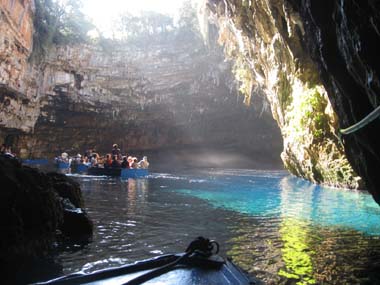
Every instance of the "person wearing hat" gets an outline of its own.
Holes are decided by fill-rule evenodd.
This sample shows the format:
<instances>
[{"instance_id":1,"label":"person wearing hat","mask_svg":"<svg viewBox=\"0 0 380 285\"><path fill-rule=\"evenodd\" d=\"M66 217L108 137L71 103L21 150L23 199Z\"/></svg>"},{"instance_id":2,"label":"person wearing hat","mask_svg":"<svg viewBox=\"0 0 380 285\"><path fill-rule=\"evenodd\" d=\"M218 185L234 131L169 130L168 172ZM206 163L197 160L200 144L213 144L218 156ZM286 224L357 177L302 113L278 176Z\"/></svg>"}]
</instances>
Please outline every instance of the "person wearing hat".
<instances>
[{"instance_id":1,"label":"person wearing hat","mask_svg":"<svg viewBox=\"0 0 380 285\"><path fill-rule=\"evenodd\" d=\"M66 162L68 162L69 158L68 160L68 153L64 152L62 153L61 154L61 161Z\"/></svg>"},{"instance_id":2,"label":"person wearing hat","mask_svg":"<svg viewBox=\"0 0 380 285\"><path fill-rule=\"evenodd\" d=\"M77 164L81 163L82 158L81 154L78 153L75 158L74 160Z\"/></svg>"}]
</instances>

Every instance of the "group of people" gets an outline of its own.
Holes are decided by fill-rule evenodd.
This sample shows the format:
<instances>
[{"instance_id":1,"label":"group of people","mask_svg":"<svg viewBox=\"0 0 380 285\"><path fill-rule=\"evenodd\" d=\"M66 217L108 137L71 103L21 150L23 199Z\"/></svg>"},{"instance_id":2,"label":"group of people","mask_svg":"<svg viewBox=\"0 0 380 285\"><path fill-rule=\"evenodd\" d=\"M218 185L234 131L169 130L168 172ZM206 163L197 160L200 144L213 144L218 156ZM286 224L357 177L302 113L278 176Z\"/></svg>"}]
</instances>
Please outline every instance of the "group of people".
<instances>
[{"instance_id":1,"label":"group of people","mask_svg":"<svg viewBox=\"0 0 380 285\"><path fill-rule=\"evenodd\" d=\"M12 153L11 146L4 144L2 144L0 148L0 155L6 156L9 157L15 157L15 155L16 154Z\"/></svg>"},{"instance_id":2,"label":"group of people","mask_svg":"<svg viewBox=\"0 0 380 285\"><path fill-rule=\"evenodd\" d=\"M149 168L149 164L147 156L144 156L139 162L137 157L127 156L128 155L123 156L120 149L117 144L113 144L112 148L111 153L101 156L97 153L90 149L86 151L84 155L78 154L74 157L70 158L68 154L64 152L60 157L56 158L56 161L60 161L78 165L81 164L85 164L92 167L117 168L145 169Z\"/></svg>"}]
</instances>

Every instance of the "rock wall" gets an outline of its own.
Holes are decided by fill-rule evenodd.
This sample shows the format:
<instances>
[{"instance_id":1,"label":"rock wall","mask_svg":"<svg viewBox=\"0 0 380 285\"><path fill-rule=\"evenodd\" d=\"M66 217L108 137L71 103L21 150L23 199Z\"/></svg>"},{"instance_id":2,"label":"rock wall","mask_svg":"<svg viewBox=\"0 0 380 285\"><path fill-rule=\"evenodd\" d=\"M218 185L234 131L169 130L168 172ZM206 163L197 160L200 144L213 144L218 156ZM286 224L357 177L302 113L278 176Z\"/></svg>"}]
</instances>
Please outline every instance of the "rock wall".
<instances>
[{"instance_id":1,"label":"rock wall","mask_svg":"<svg viewBox=\"0 0 380 285\"><path fill-rule=\"evenodd\" d=\"M85 207L78 183L62 174L53 173L45 174L33 168L22 166L19 161L0 155L0 182L2 186L0 194L0 223L2 231L0 246L0 261L2 265L3 284L28 284L33 282L33 273L38 272L43 276L45 268L51 268L52 264L37 264L51 256L56 241L63 238L68 242L77 243L86 243L92 237L93 225L85 211L79 207Z\"/></svg>"},{"instance_id":2,"label":"rock wall","mask_svg":"<svg viewBox=\"0 0 380 285\"><path fill-rule=\"evenodd\" d=\"M338 118L331 105L327 91L319 75L317 65L311 58L305 42L305 24L300 15L288 1L269 0L253 1L245 1L233 0L229 1L209 0L206 4L209 12L213 19L213 23L217 25L220 33L219 40L224 46L227 56L235 59L235 75L242 85L241 89L245 92L247 101L263 92L270 103L273 115L281 129L282 136L284 141L284 149L281 156L285 166L291 173L315 182L334 186L354 188L363 187L360 179L353 170L344 153L344 146L339 138L338 127Z\"/></svg>"},{"instance_id":3,"label":"rock wall","mask_svg":"<svg viewBox=\"0 0 380 285\"><path fill-rule=\"evenodd\" d=\"M7 143L13 144L22 157L52 156L62 151L78 152L92 146L105 153L113 142L118 142L125 150L144 151L206 146L245 150L249 156L261 152L265 158L278 149L281 139L269 117L252 115L265 108L266 100L270 102L271 111L281 129L283 140L282 161L292 173L318 183L355 188L364 186L355 171L363 178L368 188L379 202L377 173L379 169L378 139L376 133L378 119L356 133L342 137L337 130L352 125L377 107L379 89L377 51L379 44L378 3L369 1L358 3L354 0L336 1L280 0L240 1L207 0L205 4L220 32L220 42L224 44L226 54L235 60L234 75L241 83L240 90L251 107L244 107L238 99L229 68L216 49L206 49L199 39L189 39L173 36L165 41L126 46L60 46L51 51L47 59L37 65L30 64L27 59L31 54L33 1L1 0L0 6L0 138Z\"/></svg>"},{"instance_id":4,"label":"rock wall","mask_svg":"<svg viewBox=\"0 0 380 285\"><path fill-rule=\"evenodd\" d=\"M260 154L268 154L268 161L273 160L278 165L278 159L271 155L275 148L279 154L281 143L281 137L268 112L260 115L264 102L258 100L257 104L247 107L242 104L230 71L230 64L224 60L220 50L207 49L200 38L188 40L176 36L158 43L133 46L119 46L111 50L93 46L70 46L58 47L52 51L46 61L46 67L44 71L44 82L40 91L47 97L33 135L24 137L26 145L34 140L32 155L38 157L58 154L62 151L67 151L72 154L83 151L87 148L93 148L102 153L108 152L113 143L118 143L124 151L138 152L186 149L195 148L195 153L201 148L244 148L247 155ZM22 136L18 144L22 149Z\"/></svg>"},{"instance_id":5,"label":"rock wall","mask_svg":"<svg viewBox=\"0 0 380 285\"><path fill-rule=\"evenodd\" d=\"M29 64L28 59L32 51L33 39L33 16L34 2L31 0L2 0L0 3L0 128L14 129L24 132L31 132L36 122L40 112L40 102L37 91L37 79L34 75L33 66Z\"/></svg>"},{"instance_id":6,"label":"rock wall","mask_svg":"<svg viewBox=\"0 0 380 285\"><path fill-rule=\"evenodd\" d=\"M63 46L53 47L42 61L31 63L26 60L31 52L31 30L22 34L9 28L18 16L0 25L8 34L6 38L14 41L10 47L0 46L1 50L11 64L0 66L0 73L10 75L2 78L0 94L3 101L1 106L0 139L13 147L14 151L22 158L54 157L64 151L71 154L82 153L88 148L93 148L102 153L109 152L112 143L118 143L122 149L135 154L180 151L206 152L210 149L219 149L222 156L225 151L238 152L248 162L248 157L257 158L258 168L263 161L265 169L271 163L281 168L281 163L276 154L280 153L282 141L279 131L265 108L267 103L261 99L249 107L243 105L230 69L230 63L224 61L223 52L213 44L207 47L198 35L180 32L163 34L159 39L130 43L101 42L97 44ZM31 25L32 2L10 1L1 6L2 15L11 15L10 7L17 4L25 8L25 20ZM25 44L21 54L16 53L16 36Z\"/></svg>"},{"instance_id":7,"label":"rock wall","mask_svg":"<svg viewBox=\"0 0 380 285\"><path fill-rule=\"evenodd\" d=\"M338 115L340 128L346 128L360 121L379 106L380 86L379 78L380 70L378 51L380 47L380 5L378 1L362 1L347 0L343 1L318 1L318 5L312 1L289 1L289 5L298 12L304 24L305 33L304 40L313 59L318 65L322 81L327 90L334 109ZM358 174L362 176L376 201L380 204L380 178L378 174L380 170L380 140L378 133L380 122L378 118L354 133L342 136L348 159Z\"/></svg>"}]
</instances>

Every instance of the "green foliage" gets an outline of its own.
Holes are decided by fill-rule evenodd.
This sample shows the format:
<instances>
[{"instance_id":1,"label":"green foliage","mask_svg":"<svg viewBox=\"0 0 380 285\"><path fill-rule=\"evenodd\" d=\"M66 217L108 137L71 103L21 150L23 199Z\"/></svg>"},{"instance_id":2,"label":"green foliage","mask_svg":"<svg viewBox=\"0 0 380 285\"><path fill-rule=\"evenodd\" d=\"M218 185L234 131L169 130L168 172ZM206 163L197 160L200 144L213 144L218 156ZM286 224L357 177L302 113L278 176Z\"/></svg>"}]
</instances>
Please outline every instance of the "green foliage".
<instances>
[{"instance_id":1,"label":"green foliage","mask_svg":"<svg viewBox=\"0 0 380 285\"><path fill-rule=\"evenodd\" d=\"M198 21L196 8L193 4L191 0L187 0L186 2L185 0L180 10L180 16L178 21L178 25L181 30L197 34L200 33Z\"/></svg>"},{"instance_id":2,"label":"green foliage","mask_svg":"<svg viewBox=\"0 0 380 285\"><path fill-rule=\"evenodd\" d=\"M284 71L279 74L278 86L278 90L279 98L281 105L282 112L284 112L289 105L291 105L292 101L292 87Z\"/></svg>"},{"instance_id":3,"label":"green foliage","mask_svg":"<svg viewBox=\"0 0 380 285\"><path fill-rule=\"evenodd\" d=\"M169 16L154 12L148 11L143 13L139 16L135 16L127 12L122 14L121 14L118 25L119 25L118 30L123 39L134 39L144 37L150 37L156 35L164 34L173 29L173 19Z\"/></svg>"},{"instance_id":4,"label":"green foliage","mask_svg":"<svg viewBox=\"0 0 380 285\"><path fill-rule=\"evenodd\" d=\"M327 107L327 102L325 98L316 90L315 91L306 95L304 100L301 105L301 107L304 111L304 116L301 123L305 128L308 124L313 131L313 135L317 141L322 140L326 134L328 126L329 118L325 111L326 105Z\"/></svg>"},{"instance_id":5,"label":"green foliage","mask_svg":"<svg viewBox=\"0 0 380 285\"><path fill-rule=\"evenodd\" d=\"M178 22L174 24L174 19L170 16L155 12L149 11L142 12L139 16L133 15L127 12L122 13L117 21L117 26L116 30L117 38L121 38L121 40L130 42L131 43L152 43L166 39L170 37L186 37L201 38L196 11L196 7L192 4L191 0L189 0L184 2L184 3L180 10Z\"/></svg>"},{"instance_id":6,"label":"green foliage","mask_svg":"<svg viewBox=\"0 0 380 285\"><path fill-rule=\"evenodd\" d=\"M35 30L33 51L32 58L39 58L45 55L49 48L54 44L84 43L88 41L87 32L95 27L90 21L89 22L80 10L81 4L80 0L64 0L60 1L48 0L35 0L35 5L34 26Z\"/></svg>"},{"instance_id":7,"label":"green foliage","mask_svg":"<svg viewBox=\"0 0 380 285\"><path fill-rule=\"evenodd\" d=\"M250 35L251 36L253 35L254 25L253 16L253 12L250 1L246 0L242 0L241 3L239 1L235 3L236 5L236 10L235 14L234 21L238 29L239 29L243 30L246 35Z\"/></svg>"}]
</instances>

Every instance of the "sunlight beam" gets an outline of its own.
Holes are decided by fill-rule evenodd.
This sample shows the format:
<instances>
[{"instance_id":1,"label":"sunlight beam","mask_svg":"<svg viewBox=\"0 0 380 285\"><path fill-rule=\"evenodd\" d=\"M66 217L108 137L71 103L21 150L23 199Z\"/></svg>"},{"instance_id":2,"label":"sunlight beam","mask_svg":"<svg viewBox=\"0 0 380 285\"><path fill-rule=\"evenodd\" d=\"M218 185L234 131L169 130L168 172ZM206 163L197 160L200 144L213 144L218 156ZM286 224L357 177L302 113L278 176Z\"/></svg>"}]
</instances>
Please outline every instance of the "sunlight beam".
<instances>
[{"instance_id":1,"label":"sunlight beam","mask_svg":"<svg viewBox=\"0 0 380 285\"><path fill-rule=\"evenodd\" d=\"M98 0L82 0L83 6L82 10L84 14L88 16L90 19L104 35L110 37L115 29L114 25L120 14L126 12L133 14L138 15L143 11L152 11L176 17L180 9L183 4L184 0L167 0L163 1L151 0L110 0L106 1Z\"/></svg>"}]
</instances>

